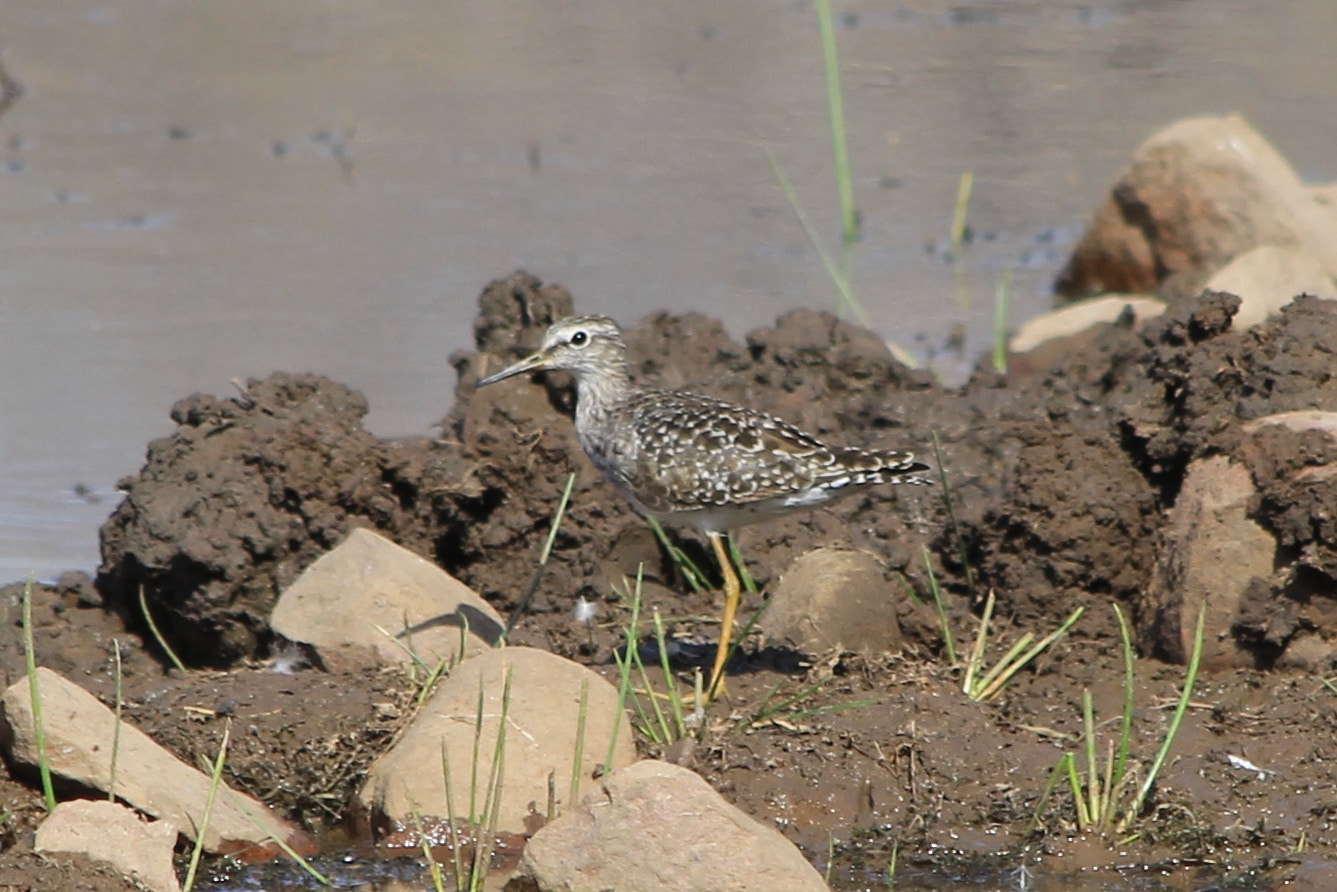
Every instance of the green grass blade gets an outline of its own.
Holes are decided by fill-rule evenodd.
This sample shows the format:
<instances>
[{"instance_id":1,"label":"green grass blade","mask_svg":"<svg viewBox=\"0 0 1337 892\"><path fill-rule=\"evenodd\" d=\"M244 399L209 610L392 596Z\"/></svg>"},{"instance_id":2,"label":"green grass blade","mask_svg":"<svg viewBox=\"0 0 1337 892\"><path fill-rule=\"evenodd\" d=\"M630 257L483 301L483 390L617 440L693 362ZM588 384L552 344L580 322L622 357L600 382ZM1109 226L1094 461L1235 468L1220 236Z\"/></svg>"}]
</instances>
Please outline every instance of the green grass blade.
<instances>
[{"instance_id":1,"label":"green grass blade","mask_svg":"<svg viewBox=\"0 0 1337 892\"><path fill-rule=\"evenodd\" d=\"M992 615L996 601L995 593L990 589L979 625L979 630L975 643L967 660L963 683L963 692L973 699L976 689L975 679L979 668L982 664Z\"/></svg>"},{"instance_id":2,"label":"green grass blade","mask_svg":"<svg viewBox=\"0 0 1337 892\"><path fill-rule=\"evenodd\" d=\"M1167 758L1184 716L1191 698L1200 664L1202 652L1206 604L1205 599L1198 613L1195 631L1194 645L1191 655L1182 692L1165 737L1149 770L1147 776L1140 787L1120 829L1126 829L1126 824L1136 819Z\"/></svg>"},{"instance_id":3,"label":"green grass blade","mask_svg":"<svg viewBox=\"0 0 1337 892\"><path fill-rule=\"evenodd\" d=\"M210 823L213 809L221 782L221 778L230 738L231 721L227 720L218 753L213 763L210 778L210 782L200 826L197 832L185 879L182 885L183 892L188 892L192 889L203 852L205 840Z\"/></svg>"},{"instance_id":4,"label":"green grass blade","mask_svg":"<svg viewBox=\"0 0 1337 892\"><path fill-rule=\"evenodd\" d=\"M858 214L854 204L851 174L837 49L829 0L817 0L817 6L832 136L832 144L842 224L842 242L847 248L857 242L859 237Z\"/></svg>"},{"instance_id":5,"label":"green grass blade","mask_svg":"<svg viewBox=\"0 0 1337 892\"><path fill-rule=\"evenodd\" d=\"M415 805L410 811L410 815L419 838L420 847L427 864L433 888L437 892L445 892L444 879L440 863L433 857L429 837L425 830L418 810Z\"/></svg>"},{"instance_id":6,"label":"green grass blade","mask_svg":"<svg viewBox=\"0 0 1337 892\"><path fill-rule=\"evenodd\" d=\"M931 556L927 546L920 546L930 586L931 595L939 617L941 629L949 661L953 665L957 664L959 660L938 583L932 567Z\"/></svg>"},{"instance_id":7,"label":"green grass blade","mask_svg":"<svg viewBox=\"0 0 1337 892\"><path fill-rule=\"evenodd\" d=\"M585 674L582 678L577 720L576 739L574 748L569 791L567 803L568 808L574 807L579 797L587 720L588 716L589 684L589 675Z\"/></svg>"},{"instance_id":8,"label":"green grass blade","mask_svg":"<svg viewBox=\"0 0 1337 892\"><path fill-rule=\"evenodd\" d=\"M268 839L272 842L319 884L329 887L332 883L330 878L323 874L308 860L295 851L287 841L271 833L267 833ZM234 796L233 803L258 827L265 829L260 817L241 796Z\"/></svg>"},{"instance_id":9,"label":"green grass blade","mask_svg":"<svg viewBox=\"0 0 1337 892\"><path fill-rule=\"evenodd\" d=\"M993 366L997 374L1006 375L1008 366L1008 348L1007 327L1012 279L1012 271L1010 267L1005 269L995 289L995 310L993 356Z\"/></svg>"},{"instance_id":10,"label":"green grass blade","mask_svg":"<svg viewBox=\"0 0 1337 892\"><path fill-rule=\"evenodd\" d=\"M659 654L661 669L666 683L670 706L670 712L674 719L673 734L669 741L681 739L687 736L687 727L682 699L674 682L669 661L668 648L664 625L657 607L653 612L653 622L656 644Z\"/></svg>"},{"instance_id":11,"label":"green grass blade","mask_svg":"<svg viewBox=\"0 0 1337 892\"><path fill-rule=\"evenodd\" d=\"M143 616L156 642L168 657L172 664L182 673L186 673L186 667L168 643L156 624L148 605L142 584L139 588L139 604Z\"/></svg>"},{"instance_id":12,"label":"green grass blade","mask_svg":"<svg viewBox=\"0 0 1337 892\"><path fill-rule=\"evenodd\" d=\"M1054 791L1063 778L1067 776L1067 765L1071 760L1071 753L1065 753L1056 764L1050 773L1049 779L1044 790L1038 800L1030 827L1031 832L1037 830L1046 811Z\"/></svg>"},{"instance_id":13,"label":"green grass blade","mask_svg":"<svg viewBox=\"0 0 1337 892\"><path fill-rule=\"evenodd\" d=\"M754 578L751 574L732 536L726 537L730 555L744 590L751 594L755 594L759 591Z\"/></svg>"},{"instance_id":14,"label":"green grass blade","mask_svg":"<svg viewBox=\"0 0 1337 892\"><path fill-rule=\"evenodd\" d=\"M950 247L953 259L961 258L965 243L967 224L968 207L973 189L974 177L973 171L964 171L960 177L950 234Z\"/></svg>"},{"instance_id":15,"label":"green grass blade","mask_svg":"<svg viewBox=\"0 0 1337 892\"><path fill-rule=\"evenodd\" d=\"M1013 676L1051 646L1056 640L1067 632L1080 618L1084 613L1086 607L1079 607L1069 616L1061 626L1035 644L1023 655L1018 658L1001 673L988 687L979 699L987 700L1010 681ZM1029 642L1029 634L1023 639Z\"/></svg>"},{"instance_id":16,"label":"green grass blade","mask_svg":"<svg viewBox=\"0 0 1337 892\"><path fill-rule=\"evenodd\" d=\"M444 737L441 741L441 758L448 826L447 831L452 852L455 882L457 892L463 892L464 874L463 844L457 828L457 813L454 805L452 780L449 757Z\"/></svg>"},{"instance_id":17,"label":"green grass blade","mask_svg":"<svg viewBox=\"0 0 1337 892\"><path fill-rule=\"evenodd\" d=\"M22 615L25 667L29 688L31 708L34 725L34 740L37 753L39 773L43 791L45 805L48 812L53 811L57 805L47 753L43 718L41 707L41 694L38 679L32 628L31 606L33 582L30 578L25 586L22 605Z\"/></svg>"},{"instance_id":18,"label":"green grass blade","mask_svg":"<svg viewBox=\"0 0 1337 892\"><path fill-rule=\"evenodd\" d=\"M1093 703L1089 689L1084 689L1082 696L1082 710L1084 734L1084 745L1087 767L1087 794L1091 819L1095 823L1100 823L1101 782L1096 752Z\"/></svg>"},{"instance_id":19,"label":"green grass blade","mask_svg":"<svg viewBox=\"0 0 1337 892\"><path fill-rule=\"evenodd\" d=\"M512 687L512 673L509 667L505 670L498 728L493 754L493 758L486 791L484 810L486 820L476 835L474 864L470 876L470 890L478 890L482 888L490 869L491 853L495 841L496 831L504 788L506 743Z\"/></svg>"},{"instance_id":20,"label":"green grass blade","mask_svg":"<svg viewBox=\"0 0 1337 892\"><path fill-rule=\"evenodd\" d=\"M476 706L475 725L472 744L469 807L467 822L471 827L475 827L481 823L482 819L478 807L479 779L478 775L480 766L482 733L485 711L485 692L483 679L480 675Z\"/></svg>"},{"instance_id":21,"label":"green grass blade","mask_svg":"<svg viewBox=\"0 0 1337 892\"><path fill-rule=\"evenodd\" d=\"M549 560L560 525L568 506L577 476L572 471L568 477L546 539L531 583L523 598L509 616L505 627L497 642L498 646L504 643L518 622L526 613L540 582Z\"/></svg>"},{"instance_id":22,"label":"green grass blade","mask_svg":"<svg viewBox=\"0 0 1337 892\"><path fill-rule=\"evenodd\" d=\"M1092 819L1084 795L1080 778L1078 774L1076 759L1072 753L1066 753L1064 757L1067 777L1075 802L1077 814L1077 822L1080 830L1084 830L1092 826Z\"/></svg>"},{"instance_id":23,"label":"green grass blade","mask_svg":"<svg viewBox=\"0 0 1337 892\"><path fill-rule=\"evenodd\" d=\"M651 516L645 519L659 542L683 575L690 588L697 593L704 591L709 587L706 576L699 566L680 548L671 541L661 524Z\"/></svg>"},{"instance_id":24,"label":"green grass blade","mask_svg":"<svg viewBox=\"0 0 1337 892\"><path fill-rule=\"evenodd\" d=\"M1022 651L1032 643L1033 633L1027 632L1011 646L1007 652L997 661L969 693L972 699L979 701L986 701L996 694L1022 665Z\"/></svg>"},{"instance_id":25,"label":"green grass blade","mask_svg":"<svg viewBox=\"0 0 1337 892\"><path fill-rule=\"evenodd\" d=\"M798 200L797 193L772 153L767 149L766 154L778 181L805 232L814 248L817 252L827 273L837 289L840 309L850 311L859 323L865 327L870 327L870 323L861 305L854 296L848 277L837 265L825 247Z\"/></svg>"},{"instance_id":26,"label":"green grass blade","mask_svg":"<svg viewBox=\"0 0 1337 892\"><path fill-rule=\"evenodd\" d=\"M1104 785L1100 802L1101 827L1106 828L1114 821L1116 797L1119 791L1114 779L1115 745L1113 741L1107 741L1104 769Z\"/></svg>"},{"instance_id":27,"label":"green grass blade","mask_svg":"<svg viewBox=\"0 0 1337 892\"><path fill-rule=\"evenodd\" d=\"M108 791L108 800L115 803L116 796L115 791L122 723L123 707L123 671L120 644L118 639L112 638L113 649L115 692L113 738L110 759Z\"/></svg>"},{"instance_id":28,"label":"green grass blade","mask_svg":"<svg viewBox=\"0 0 1337 892\"><path fill-rule=\"evenodd\" d=\"M635 646L642 595L640 579L643 573L638 565L637 583L632 592L631 618L624 634L627 649L625 657L619 657L615 649L614 655L619 671L619 713L625 714L629 701L639 710L639 700L632 696L631 681L631 649ZM604 765L605 771L611 771L621 726L621 722L614 722Z\"/></svg>"},{"instance_id":29,"label":"green grass blade","mask_svg":"<svg viewBox=\"0 0 1337 892\"><path fill-rule=\"evenodd\" d=\"M1117 603L1112 606L1119 622L1125 673L1124 706L1121 721L1121 731L1117 758L1109 781L1112 787L1121 786L1125 776L1128 754L1131 742L1134 707L1135 684L1134 661L1130 630L1127 620Z\"/></svg>"}]
</instances>

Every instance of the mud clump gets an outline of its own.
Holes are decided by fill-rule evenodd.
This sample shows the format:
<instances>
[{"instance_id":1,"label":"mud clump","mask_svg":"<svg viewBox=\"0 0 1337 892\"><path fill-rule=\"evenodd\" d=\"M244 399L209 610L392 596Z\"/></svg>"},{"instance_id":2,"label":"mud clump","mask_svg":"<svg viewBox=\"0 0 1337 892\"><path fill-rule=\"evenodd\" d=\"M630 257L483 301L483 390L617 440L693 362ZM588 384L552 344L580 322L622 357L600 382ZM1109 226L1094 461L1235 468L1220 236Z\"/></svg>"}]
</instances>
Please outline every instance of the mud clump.
<instances>
[{"instance_id":1,"label":"mud clump","mask_svg":"<svg viewBox=\"0 0 1337 892\"><path fill-rule=\"evenodd\" d=\"M313 559L336 542L357 518L383 523L397 508L379 472L382 445L360 425L368 407L362 395L319 376L278 373L263 381L251 381L245 393L232 400L196 394L177 403L171 411L178 431L150 445L146 465L138 475L120 482L127 495L100 533L103 561L97 584L110 605L128 619L137 619L140 588L165 633L191 662L220 665L256 652L276 590L290 581Z\"/></svg>"},{"instance_id":2,"label":"mud clump","mask_svg":"<svg viewBox=\"0 0 1337 892\"><path fill-rule=\"evenodd\" d=\"M1163 513L1175 505L1186 470L1194 460L1220 453L1246 456L1261 492L1252 514L1279 538L1278 572L1271 582L1254 592L1252 614L1258 614L1258 599L1273 603L1337 580L1330 556L1332 536L1322 521L1335 494L1326 480L1300 475L1302 468L1327 462L1329 439L1312 432L1306 450L1293 447L1298 434L1281 431L1261 440L1247 435L1247 421L1282 412L1337 406L1337 383L1330 339L1337 334L1337 302L1300 296L1269 323L1238 332L1230 324L1240 301L1231 294L1211 293L1174 302L1165 316L1147 322L1139 334L1115 328L1085 348L1086 356L1060 357L1048 371L1010 393L995 434L1005 460L996 469L999 487L979 523L967 524L985 585L993 586L1020 617L1054 614L1097 593L1132 603L1142 641L1167 656L1155 643L1161 606L1142 597L1161 553L1169 546L1160 533ZM1260 636L1242 616L1238 625L1222 630L1247 651ZM1278 656L1275 646L1256 652L1257 665L1268 665ZM967 400L983 392L978 383L967 389ZM1103 369L1090 363L1092 351L1104 359Z\"/></svg>"}]
</instances>

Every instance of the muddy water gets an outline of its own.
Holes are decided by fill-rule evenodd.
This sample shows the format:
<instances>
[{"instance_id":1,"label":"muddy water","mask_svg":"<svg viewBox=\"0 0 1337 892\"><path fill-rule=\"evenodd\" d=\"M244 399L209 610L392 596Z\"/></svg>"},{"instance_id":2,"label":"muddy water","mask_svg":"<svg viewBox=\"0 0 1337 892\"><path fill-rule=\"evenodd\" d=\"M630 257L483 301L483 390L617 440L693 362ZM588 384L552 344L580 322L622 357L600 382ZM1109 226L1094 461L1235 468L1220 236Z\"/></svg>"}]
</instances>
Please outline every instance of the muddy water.
<instances>
[{"instance_id":1,"label":"muddy water","mask_svg":"<svg viewBox=\"0 0 1337 892\"><path fill-rule=\"evenodd\" d=\"M739 334L796 305L833 306L834 291L766 156L768 150L792 182L815 231L832 248L837 224L816 16L807 2L673 3L355 0L182 4L151 0L2 0L0 58L27 92L0 124L0 581L96 565L96 529L115 501L114 481L139 466L146 440L167 432L169 403L193 390L228 393L231 379L282 369L321 371L364 390L377 434L423 433L446 409L454 379L444 357L467 342L475 295L486 281L520 266L573 288L582 308L633 318L659 308L710 311ZM840 2L837 11L855 189L864 235L853 256L853 284L873 328L957 376L990 340L995 282L1013 270L1013 322L1042 311L1057 267L1111 178L1146 134L1181 115L1240 110L1312 180L1337 179L1329 53L1337 31L1337 3L1294 0L1282 12L1251 0L1212 2ZM957 183L965 170L976 176L969 218L977 238L956 264L943 257ZM956 330L965 333L964 354L939 349Z\"/></svg>"}]
</instances>

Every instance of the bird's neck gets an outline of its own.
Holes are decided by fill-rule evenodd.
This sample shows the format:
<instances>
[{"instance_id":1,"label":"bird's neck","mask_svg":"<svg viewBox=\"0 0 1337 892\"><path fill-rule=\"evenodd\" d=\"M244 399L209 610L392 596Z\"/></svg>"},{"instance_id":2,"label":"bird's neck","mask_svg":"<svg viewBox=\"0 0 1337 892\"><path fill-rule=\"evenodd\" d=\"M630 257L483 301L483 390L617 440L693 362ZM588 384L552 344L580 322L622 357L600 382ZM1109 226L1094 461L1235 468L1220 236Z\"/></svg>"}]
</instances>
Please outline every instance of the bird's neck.
<instances>
[{"instance_id":1,"label":"bird's neck","mask_svg":"<svg viewBox=\"0 0 1337 892\"><path fill-rule=\"evenodd\" d=\"M600 370L599 374L582 374L577 376L577 418L593 419L605 417L630 395L633 389L628 373L624 366Z\"/></svg>"}]
</instances>

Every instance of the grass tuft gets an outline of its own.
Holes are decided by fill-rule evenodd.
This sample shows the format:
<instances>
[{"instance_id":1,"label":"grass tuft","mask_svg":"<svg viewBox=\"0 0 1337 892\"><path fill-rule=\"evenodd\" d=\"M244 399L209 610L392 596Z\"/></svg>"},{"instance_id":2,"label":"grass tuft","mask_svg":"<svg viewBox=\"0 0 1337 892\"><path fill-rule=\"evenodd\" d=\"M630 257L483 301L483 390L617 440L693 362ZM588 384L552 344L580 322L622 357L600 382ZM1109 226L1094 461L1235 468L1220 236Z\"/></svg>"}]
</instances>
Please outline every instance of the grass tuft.
<instances>
[{"instance_id":1,"label":"grass tuft","mask_svg":"<svg viewBox=\"0 0 1337 892\"><path fill-rule=\"evenodd\" d=\"M463 823L467 831L462 833L455 799L449 755L442 742L441 763L444 786L448 841L451 849L456 892L474 892L484 887L491 865L491 854L495 840L504 783L506 741L511 700L512 673L508 667L504 675L500 714L491 767L484 788L479 788L479 774L486 699L483 681L480 677L470 770L469 811ZM426 836L419 821L419 834L423 838L424 852L438 890L442 890L443 881L436 876L440 868L433 869L430 865L436 863L426 843ZM473 840L472 855L467 854L470 836Z\"/></svg>"},{"instance_id":2,"label":"grass tuft","mask_svg":"<svg viewBox=\"0 0 1337 892\"><path fill-rule=\"evenodd\" d=\"M666 746L687 736L689 724L685 702L677 690L668 661L668 645L664 626L658 611L654 612L655 638L660 658L660 667L668 690L663 696L656 692L640 653L640 636L639 625L642 602L643 570L643 565L638 567L631 598L631 616L624 630L623 653L613 652L619 671L619 709L626 709L630 704L635 714L633 725L656 745ZM605 765L611 766L617 736L615 730ZM632 681L633 671L646 697L638 697ZM667 699L670 708L667 714L660 705L660 699Z\"/></svg>"},{"instance_id":3,"label":"grass tuft","mask_svg":"<svg viewBox=\"0 0 1337 892\"><path fill-rule=\"evenodd\" d=\"M1085 607L1079 607L1055 630L1035 644L1032 632L1027 632L1011 646L1007 652L988 670L981 675L981 669L995 603L995 593L990 591L981 617L978 635L967 662L964 675L963 690L971 700L986 701L996 696L1017 673L1047 649L1073 626L1084 612Z\"/></svg>"},{"instance_id":4,"label":"grass tuft","mask_svg":"<svg viewBox=\"0 0 1337 892\"><path fill-rule=\"evenodd\" d=\"M1133 774L1129 766L1135 683L1131 635L1127 621L1117 604L1113 606L1119 623L1125 667L1124 679L1125 695L1118 742L1108 741L1103 754L1096 739L1094 710L1089 690L1084 690L1082 698L1083 754L1081 758L1072 752L1065 753L1056 765L1040 798L1032 823L1032 829L1038 828L1055 790L1065 783L1073 796L1077 831L1115 832L1126 843L1141 834L1124 837L1142 814L1146 801L1165 763L1191 698L1201 660L1205 614L1205 602L1198 614L1193 648L1177 707L1145 778L1132 795Z\"/></svg>"}]
</instances>

